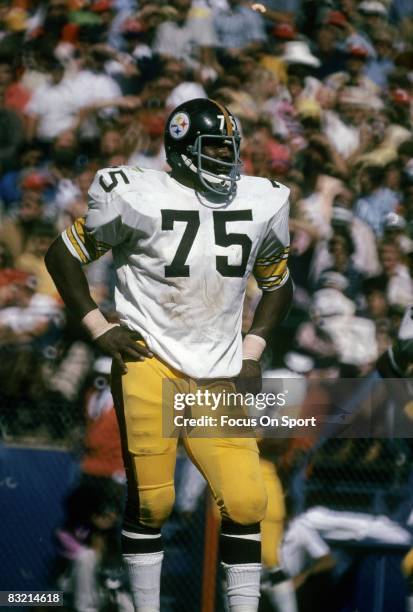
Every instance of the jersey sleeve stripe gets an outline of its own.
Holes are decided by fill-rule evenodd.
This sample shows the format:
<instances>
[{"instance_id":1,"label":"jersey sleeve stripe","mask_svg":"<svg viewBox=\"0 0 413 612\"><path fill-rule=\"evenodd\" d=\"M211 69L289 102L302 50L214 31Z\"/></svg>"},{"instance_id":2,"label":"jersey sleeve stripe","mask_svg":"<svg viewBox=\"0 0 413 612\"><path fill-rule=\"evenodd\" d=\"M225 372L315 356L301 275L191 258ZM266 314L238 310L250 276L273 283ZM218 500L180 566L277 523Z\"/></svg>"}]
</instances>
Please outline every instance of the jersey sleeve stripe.
<instances>
[{"instance_id":1,"label":"jersey sleeve stripe","mask_svg":"<svg viewBox=\"0 0 413 612\"><path fill-rule=\"evenodd\" d=\"M74 251L77 253L77 258L83 263L88 263L89 259L82 249L77 240L74 236L73 234L72 227L68 227L66 230L66 234Z\"/></svg>"},{"instance_id":2,"label":"jersey sleeve stripe","mask_svg":"<svg viewBox=\"0 0 413 612\"><path fill-rule=\"evenodd\" d=\"M73 233L77 232L76 233L84 249L87 253L89 257L90 261L96 260L99 256L96 248L95 241L88 233L84 231L83 225L75 223L73 227L72 226Z\"/></svg>"},{"instance_id":3,"label":"jersey sleeve stripe","mask_svg":"<svg viewBox=\"0 0 413 612\"><path fill-rule=\"evenodd\" d=\"M62 239L72 256L82 263L85 263L83 253L80 255L78 250L74 247L68 235L68 234L67 230L64 230L61 234Z\"/></svg>"},{"instance_id":4,"label":"jersey sleeve stripe","mask_svg":"<svg viewBox=\"0 0 413 612\"><path fill-rule=\"evenodd\" d=\"M266 278L262 278L256 279L258 283L262 285L264 284L268 284L275 283L282 278L285 273L285 271L284 271L280 274L274 275L270 277Z\"/></svg>"},{"instance_id":5,"label":"jersey sleeve stripe","mask_svg":"<svg viewBox=\"0 0 413 612\"><path fill-rule=\"evenodd\" d=\"M113 247L111 245L102 241L96 240L94 236L87 231L86 224L86 217L81 217L75 220L74 225L79 236L83 241L86 244L89 239L92 244L93 242L93 247L101 250L108 251Z\"/></svg>"},{"instance_id":6,"label":"jersey sleeve stripe","mask_svg":"<svg viewBox=\"0 0 413 612\"><path fill-rule=\"evenodd\" d=\"M80 249L84 256L87 262L92 261L92 256L88 251L84 243L84 237L79 236L75 222L68 230L68 233L70 240L72 235L75 244Z\"/></svg>"},{"instance_id":7,"label":"jersey sleeve stripe","mask_svg":"<svg viewBox=\"0 0 413 612\"><path fill-rule=\"evenodd\" d=\"M289 272L288 267L282 275L278 276L275 280L261 282L257 280L259 287L264 291L273 291L280 288L285 284L289 277Z\"/></svg>"},{"instance_id":8,"label":"jersey sleeve stripe","mask_svg":"<svg viewBox=\"0 0 413 612\"><path fill-rule=\"evenodd\" d=\"M263 260L257 260L254 269L254 275L258 282L268 280L275 277L278 277L284 274L286 267L287 269L288 253L288 248L277 255L271 258L271 263L262 263Z\"/></svg>"},{"instance_id":9,"label":"jersey sleeve stripe","mask_svg":"<svg viewBox=\"0 0 413 612\"><path fill-rule=\"evenodd\" d=\"M255 266L254 270L254 274L256 278L264 279L268 279L274 276L278 276L283 273L287 265L287 259L283 259L279 262L268 266Z\"/></svg>"},{"instance_id":10,"label":"jersey sleeve stripe","mask_svg":"<svg viewBox=\"0 0 413 612\"><path fill-rule=\"evenodd\" d=\"M97 253L96 242L88 233L85 226L86 221L84 217L76 219L72 227L73 233L76 234L81 244L84 248L89 256L90 260L94 260L99 257Z\"/></svg>"},{"instance_id":11,"label":"jersey sleeve stripe","mask_svg":"<svg viewBox=\"0 0 413 612\"><path fill-rule=\"evenodd\" d=\"M94 261L103 255L113 247L104 242L98 241L93 235L89 233L86 227L86 219L82 217L75 220L75 221L71 228L72 233L82 251L88 259L88 261Z\"/></svg>"}]
</instances>

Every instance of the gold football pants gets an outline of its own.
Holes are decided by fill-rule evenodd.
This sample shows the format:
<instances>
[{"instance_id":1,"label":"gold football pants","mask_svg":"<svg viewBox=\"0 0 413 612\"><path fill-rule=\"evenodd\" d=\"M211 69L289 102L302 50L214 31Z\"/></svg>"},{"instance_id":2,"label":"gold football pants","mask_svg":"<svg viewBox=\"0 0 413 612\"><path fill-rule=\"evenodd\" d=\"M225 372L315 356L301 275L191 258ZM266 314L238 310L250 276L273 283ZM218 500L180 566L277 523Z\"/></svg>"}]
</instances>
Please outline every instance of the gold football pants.
<instances>
[{"instance_id":1,"label":"gold football pants","mask_svg":"<svg viewBox=\"0 0 413 612\"><path fill-rule=\"evenodd\" d=\"M122 376L115 369L112 373L112 390L121 434L123 455L127 475L128 495L125 513L129 520L137 521L146 527L159 529L170 513L174 502L174 474L178 441L177 437L162 437L162 422L163 382L169 380L177 393L194 392L201 384L172 369L155 357L142 362L128 362L128 373ZM204 476L219 507L222 518L243 525L248 525L260 522L264 516L267 498L260 468L257 445L254 438L192 437L183 433L182 440L188 455ZM223 380L220 384L233 391L232 382Z\"/></svg>"},{"instance_id":2,"label":"gold football pants","mask_svg":"<svg viewBox=\"0 0 413 612\"><path fill-rule=\"evenodd\" d=\"M271 569L279 565L279 550L284 533L284 525L286 512L285 508L284 495L281 483L278 476L276 468L273 462L266 459L260 458L260 466L268 499L266 512L261 524L261 556L263 568Z\"/></svg>"},{"instance_id":3,"label":"gold football pants","mask_svg":"<svg viewBox=\"0 0 413 612\"><path fill-rule=\"evenodd\" d=\"M279 558L278 553L283 534L285 515L285 509L284 496L281 484L274 463L265 459L260 458L260 464L268 499L267 509L263 520L261 524L262 548L262 563L265 568L270 569L279 564Z\"/></svg>"}]
</instances>

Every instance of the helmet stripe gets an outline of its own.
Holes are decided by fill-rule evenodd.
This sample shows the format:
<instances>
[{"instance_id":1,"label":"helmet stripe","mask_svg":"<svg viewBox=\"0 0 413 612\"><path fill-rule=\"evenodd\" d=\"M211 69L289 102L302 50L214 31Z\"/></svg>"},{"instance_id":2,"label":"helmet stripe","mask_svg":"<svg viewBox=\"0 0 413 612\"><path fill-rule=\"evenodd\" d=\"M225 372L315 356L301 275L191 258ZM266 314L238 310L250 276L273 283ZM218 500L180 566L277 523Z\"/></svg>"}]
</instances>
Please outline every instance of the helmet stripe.
<instances>
[{"instance_id":1,"label":"helmet stripe","mask_svg":"<svg viewBox=\"0 0 413 612\"><path fill-rule=\"evenodd\" d=\"M214 100L210 99L214 104L216 104L221 111L225 119L227 134L227 135L232 136L233 134L233 127L228 111L221 104Z\"/></svg>"}]
</instances>

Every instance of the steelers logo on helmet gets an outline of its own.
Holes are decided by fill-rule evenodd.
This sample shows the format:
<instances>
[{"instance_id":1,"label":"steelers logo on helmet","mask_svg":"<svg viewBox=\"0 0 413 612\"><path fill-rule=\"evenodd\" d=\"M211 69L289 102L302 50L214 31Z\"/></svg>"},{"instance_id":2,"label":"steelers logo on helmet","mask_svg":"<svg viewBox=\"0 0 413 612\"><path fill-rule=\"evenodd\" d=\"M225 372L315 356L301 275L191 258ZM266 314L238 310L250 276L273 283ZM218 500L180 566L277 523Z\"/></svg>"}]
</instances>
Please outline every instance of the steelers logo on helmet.
<instances>
[{"instance_id":1,"label":"steelers logo on helmet","mask_svg":"<svg viewBox=\"0 0 413 612\"><path fill-rule=\"evenodd\" d=\"M184 112L180 112L175 114L172 118L170 122L169 129L170 135L175 139L180 139L184 137L187 133L189 129L190 125L190 120L188 114Z\"/></svg>"}]
</instances>

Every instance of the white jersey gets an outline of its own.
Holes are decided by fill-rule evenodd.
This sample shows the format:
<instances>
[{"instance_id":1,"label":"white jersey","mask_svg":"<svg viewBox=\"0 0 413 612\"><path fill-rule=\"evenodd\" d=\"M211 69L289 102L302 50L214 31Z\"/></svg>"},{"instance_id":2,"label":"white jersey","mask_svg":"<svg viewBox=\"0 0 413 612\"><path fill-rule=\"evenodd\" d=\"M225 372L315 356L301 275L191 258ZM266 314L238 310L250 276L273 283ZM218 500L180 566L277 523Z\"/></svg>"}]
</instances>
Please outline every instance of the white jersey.
<instances>
[{"instance_id":1,"label":"white jersey","mask_svg":"<svg viewBox=\"0 0 413 612\"><path fill-rule=\"evenodd\" d=\"M263 291L272 291L282 286L288 278L287 258L289 241L288 220L288 188L268 179L243 176L239 182L236 198L220 207L207 201L201 201L194 190L182 185L165 172L126 166L101 170L97 173L89 193L90 199L88 213L63 232L62 237L71 254L85 264L97 258L111 247L117 276L115 294L116 307L122 325L141 334L150 349L170 366L193 378L233 377L239 373L242 363L242 346L241 329L243 301L248 277L253 272Z\"/></svg>"}]
</instances>

